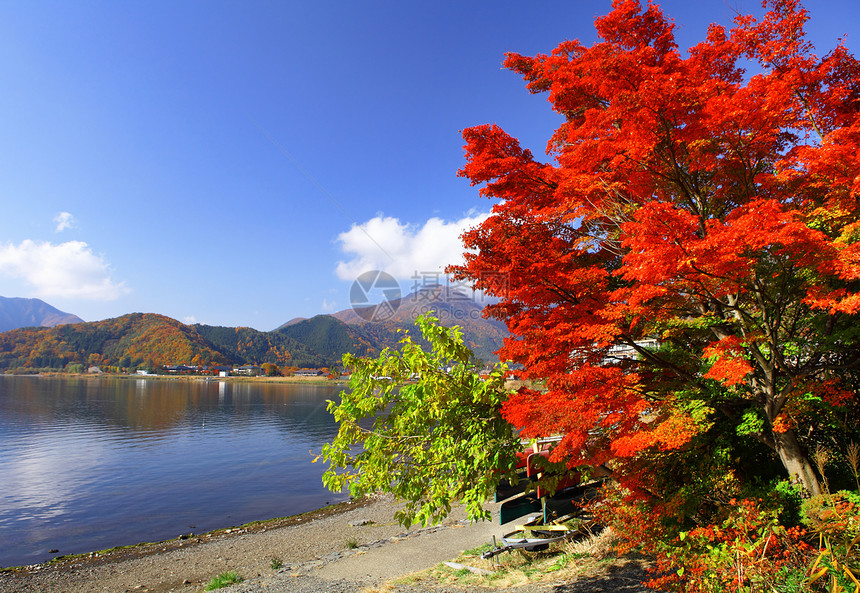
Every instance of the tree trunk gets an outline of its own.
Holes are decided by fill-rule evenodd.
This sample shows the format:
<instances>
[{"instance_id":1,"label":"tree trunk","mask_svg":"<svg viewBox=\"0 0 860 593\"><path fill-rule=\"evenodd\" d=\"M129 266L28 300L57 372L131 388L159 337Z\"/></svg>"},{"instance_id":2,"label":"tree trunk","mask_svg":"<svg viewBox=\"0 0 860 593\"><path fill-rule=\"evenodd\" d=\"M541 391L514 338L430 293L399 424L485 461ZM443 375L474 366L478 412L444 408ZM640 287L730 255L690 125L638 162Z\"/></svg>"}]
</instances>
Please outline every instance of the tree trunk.
<instances>
[{"instance_id":1,"label":"tree trunk","mask_svg":"<svg viewBox=\"0 0 860 593\"><path fill-rule=\"evenodd\" d=\"M776 450L791 479L797 480L810 495L817 495L821 493L819 482L812 465L797 440L793 430L788 430L784 432L774 432L773 434L776 446Z\"/></svg>"}]
</instances>

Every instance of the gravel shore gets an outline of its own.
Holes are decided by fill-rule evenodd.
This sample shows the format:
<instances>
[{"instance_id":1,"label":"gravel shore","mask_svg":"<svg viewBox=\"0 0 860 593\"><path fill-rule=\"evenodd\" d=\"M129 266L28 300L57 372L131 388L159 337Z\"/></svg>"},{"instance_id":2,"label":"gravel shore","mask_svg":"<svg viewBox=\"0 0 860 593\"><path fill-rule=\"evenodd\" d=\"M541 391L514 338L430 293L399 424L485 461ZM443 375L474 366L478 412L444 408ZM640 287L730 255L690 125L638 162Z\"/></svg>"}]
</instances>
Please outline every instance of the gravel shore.
<instances>
[{"instance_id":1,"label":"gravel shore","mask_svg":"<svg viewBox=\"0 0 860 593\"><path fill-rule=\"evenodd\" d=\"M469 523L461 509L455 509L442 525L421 529L418 525L406 530L392 519L399 505L390 498L380 497L338 505L295 517L155 544L150 544L0 573L0 590L4 593L184 593L199 592L214 575L233 570L244 578L244 582L224 590L236 593L307 593L325 591L336 593L411 593L428 590L426 584L391 585L391 580L432 567L505 532L496 522ZM615 591L629 593L645 591L640 582L647 577L640 563L623 560L605 564L600 574L584 575L575 581L524 585L511 589L521 593ZM465 590L452 586L433 586L432 591L456 593Z\"/></svg>"}]
</instances>

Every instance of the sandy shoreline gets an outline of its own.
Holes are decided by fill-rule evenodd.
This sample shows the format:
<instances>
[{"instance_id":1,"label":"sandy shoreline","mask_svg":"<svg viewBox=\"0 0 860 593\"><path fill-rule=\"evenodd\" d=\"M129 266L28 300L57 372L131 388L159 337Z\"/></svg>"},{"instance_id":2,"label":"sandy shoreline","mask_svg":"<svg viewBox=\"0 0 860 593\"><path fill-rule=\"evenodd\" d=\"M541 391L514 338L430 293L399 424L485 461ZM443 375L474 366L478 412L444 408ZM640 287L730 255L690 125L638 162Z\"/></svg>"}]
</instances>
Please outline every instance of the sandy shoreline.
<instances>
[{"instance_id":1,"label":"sandy shoreline","mask_svg":"<svg viewBox=\"0 0 860 593\"><path fill-rule=\"evenodd\" d=\"M214 575L233 570L246 580L225 590L241 593L382 593L414 593L432 588L441 592L459 593L472 588L445 585L440 588L410 576L399 584L396 579L431 569L512 529L494 522L469 523L462 508L456 508L440 526L403 528L392 519L400 506L391 497L381 496L346 502L292 517L249 524L193 537L128 547L95 554L66 558L45 564L0 572L0 590L4 593L198 593ZM570 576L554 575L555 580L481 589L487 593L507 591L526 593L616 591L635 593L647 591L641 584L645 576L642 563L625 559L600 563L596 572ZM497 516L498 504L489 504L488 508Z\"/></svg>"},{"instance_id":2,"label":"sandy shoreline","mask_svg":"<svg viewBox=\"0 0 860 593\"><path fill-rule=\"evenodd\" d=\"M94 554L63 558L44 564L5 570L0 574L0 591L7 593L63 592L144 591L161 593L199 591L212 576L231 569L251 580L267 577L327 558L332 561L339 555L350 555L347 551L399 537L403 538L422 532L417 526L407 531L393 520L394 512L401 507L387 496L341 503L297 516L245 525L184 539L175 539L153 544L141 544ZM462 512L455 511L443 527L463 526Z\"/></svg>"},{"instance_id":3,"label":"sandy shoreline","mask_svg":"<svg viewBox=\"0 0 860 593\"><path fill-rule=\"evenodd\" d=\"M278 557L284 565L311 560L321 553L329 553L337 537L336 532L348 533L349 518L369 507L374 508L372 513L379 521L393 503L389 501L368 499L356 502L346 502L299 515L219 530L185 539L178 538L157 543L147 543L94 553L61 558L43 564L4 570L0 575L0 592L63 591L196 591L212 576L226 570L236 570L249 576L270 570L272 559ZM290 545L300 529L304 545Z\"/></svg>"}]
</instances>

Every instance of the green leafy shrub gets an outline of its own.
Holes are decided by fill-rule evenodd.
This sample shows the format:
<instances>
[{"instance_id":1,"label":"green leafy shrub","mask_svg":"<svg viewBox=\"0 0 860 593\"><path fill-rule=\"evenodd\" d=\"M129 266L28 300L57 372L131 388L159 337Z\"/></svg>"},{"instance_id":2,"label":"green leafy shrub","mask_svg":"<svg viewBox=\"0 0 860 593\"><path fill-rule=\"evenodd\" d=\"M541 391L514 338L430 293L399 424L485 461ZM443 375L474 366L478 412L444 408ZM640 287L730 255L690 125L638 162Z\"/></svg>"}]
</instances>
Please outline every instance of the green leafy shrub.
<instances>
[{"instance_id":1,"label":"green leafy shrub","mask_svg":"<svg viewBox=\"0 0 860 593\"><path fill-rule=\"evenodd\" d=\"M339 424L339 431L332 443L323 446L321 457L331 465L323 476L323 484L336 493L348 487L351 495L359 496L380 491L390 492L407 503L395 516L405 526L417 521L425 524L438 522L446 516L455 502L463 502L471 519L489 519L490 515L482 505L494 496L498 482L516 466L516 450L521 449L520 440L500 411L509 394L505 387L507 366L499 364L485 377L480 376L471 351L463 342L459 327L445 328L431 314L416 318L423 336L433 349L427 352L408 335L401 342L398 351L386 349L375 359L344 355L344 366L352 370L349 391L342 393L340 403L329 402L329 410Z\"/></svg>"},{"instance_id":2,"label":"green leafy shrub","mask_svg":"<svg viewBox=\"0 0 860 593\"><path fill-rule=\"evenodd\" d=\"M860 540L860 496L855 492L841 491L832 494L828 492L804 501L802 511L805 522L813 534L817 535L817 552L809 568L807 585L811 588L816 586L834 593L860 590L860 550L857 545Z\"/></svg>"}]
</instances>

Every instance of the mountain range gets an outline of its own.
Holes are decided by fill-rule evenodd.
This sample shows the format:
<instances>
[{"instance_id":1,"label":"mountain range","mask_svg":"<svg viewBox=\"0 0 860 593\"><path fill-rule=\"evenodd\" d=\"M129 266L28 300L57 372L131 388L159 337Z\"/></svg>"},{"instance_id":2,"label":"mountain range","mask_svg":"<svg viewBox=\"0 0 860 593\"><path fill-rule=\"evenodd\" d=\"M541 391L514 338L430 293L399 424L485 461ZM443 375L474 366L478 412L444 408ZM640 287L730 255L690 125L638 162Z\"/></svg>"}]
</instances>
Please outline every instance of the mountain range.
<instances>
[{"instance_id":1,"label":"mountain range","mask_svg":"<svg viewBox=\"0 0 860 593\"><path fill-rule=\"evenodd\" d=\"M71 314L63 312L39 299L33 298L10 298L0 296L0 332L23 327L53 327L58 325L84 322L81 318Z\"/></svg>"},{"instance_id":2,"label":"mountain range","mask_svg":"<svg viewBox=\"0 0 860 593\"><path fill-rule=\"evenodd\" d=\"M134 313L97 322L82 322L79 318L59 311L42 302L30 303L31 309L42 311L36 304L41 303L53 316L36 316L37 324L27 314L16 317L27 326L0 333L0 370L19 369L69 369L70 365L99 366L119 369L154 368L174 364L225 364L232 365L273 363L283 368L338 367L346 351L361 356L375 356L387 347L394 347L406 331L421 338L414 322L418 314L433 310L444 326L461 326L465 342L479 360L492 361L508 332L503 323L481 317L482 306L473 299L457 291L428 288L379 305L345 310L331 315L319 315L309 319L296 318L269 332L243 327L223 327L200 324L188 325L158 314ZM46 320L56 323L51 327L40 327ZM19 310L27 310L27 303L18 303ZM38 301L34 299L3 299L13 301Z\"/></svg>"}]
</instances>

